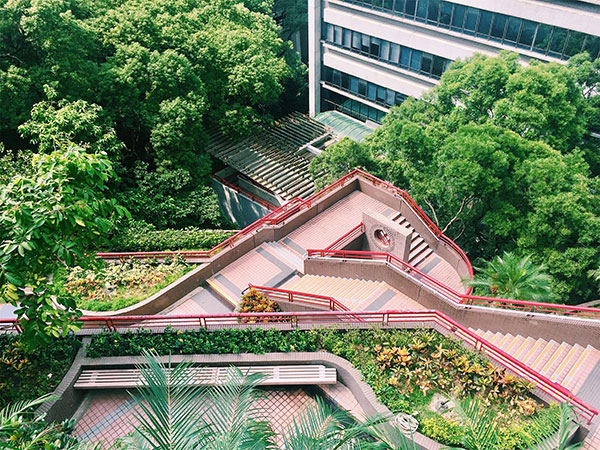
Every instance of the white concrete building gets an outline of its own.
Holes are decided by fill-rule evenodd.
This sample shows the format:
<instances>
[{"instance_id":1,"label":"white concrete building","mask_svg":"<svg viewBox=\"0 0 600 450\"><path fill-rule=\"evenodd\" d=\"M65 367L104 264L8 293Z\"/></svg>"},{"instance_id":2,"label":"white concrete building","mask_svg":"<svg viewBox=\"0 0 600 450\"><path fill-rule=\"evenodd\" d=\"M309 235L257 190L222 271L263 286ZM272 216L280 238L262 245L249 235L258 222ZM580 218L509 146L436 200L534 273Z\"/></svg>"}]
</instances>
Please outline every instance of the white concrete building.
<instances>
[{"instance_id":1,"label":"white concrete building","mask_svg":"<svg viewBox=\"0 0 600 450\"><path fill-rule=\"evenodd\" d=\"M309 107L311 116L327 110L336 109L361 120L379 122L392 105L400 103L407 96L420 97L424 91L436 85L442 73L453 60L470 56L477 52L493 56L503 49L519 52L524 63L533 58L545 61L565 62L569 57L584 50L596 57L600 56L600 0L569 1L515 0L457 0L453 1L429 0L309 0Z\"/></svg>"}]
</instances>

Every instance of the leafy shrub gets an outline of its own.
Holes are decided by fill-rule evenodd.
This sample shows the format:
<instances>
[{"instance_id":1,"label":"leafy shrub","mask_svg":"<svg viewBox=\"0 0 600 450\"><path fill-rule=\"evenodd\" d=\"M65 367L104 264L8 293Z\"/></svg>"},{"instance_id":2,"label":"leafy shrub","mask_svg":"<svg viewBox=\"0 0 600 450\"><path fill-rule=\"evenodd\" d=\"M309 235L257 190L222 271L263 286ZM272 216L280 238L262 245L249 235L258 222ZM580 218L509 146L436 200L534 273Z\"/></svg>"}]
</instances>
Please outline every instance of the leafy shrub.
<instances>
[{"instance_id":1,"label":"leafy shrub","mask_svg":"<svg viewBox=\"0 0 600 450\"><path fill-rule=\"evenodd\" d=\"M421 423L423 433L432 439L444 445L456 446L462 444L463 431L461 425L456 421L447 419L441 416L435 416L424 419Z\"/></svg>"},{"instance_id":2,"label":"leafy shrub","mask_svg":"<svg viewBox=\"0 0 600 450\"><path fill-rule=\"evenodd\" d=\"M254 289L250 289L242 298L239 307L239 312L244 313L265 313L280 312L282 311L277 302L273 301ZM265 322L278 321L278 319L264 318L259 319L252 317L248 317L241 319L242 322L253 323L260 321Z\"/></svg>"},{"instance_id":3,"label":"leafy shrub","mask_svg":"<svg viewBox=\"0 0 600 450\"><path fill-rule=\"evenodd\" d=\"M209 250L234 234L236 231L222 230L207 230L194 227L188 227L180 230L174 229L157 230L155 226L141 221L131 221L126 223L111 240L111 251L134 252L159 251L190 250Z\"/></svg>"},{"instance_id":4,"label":"leafy shrub","mask_svg":"<svg viewBox=\"0 0 600 450\"><path fill-rule=\"evenodd\" d=\"M35 398L52 391L60 382L68 370L75 355L81 344L79 339L73 336L69 336L53 340L51 345L35 349L30 352L26 352L23 345L18 336L4 334L0 334L0 408L6 404Z\"/></svg>"},{"instance_id":5,"label":"leafy shrub","mask_svg":"<svg viewBox=\"0 0 600 450\"><path fill-rule=\"evenodd\" d=\"M111 263L97 262L95 267L84 268L77 266L69 270L62 281L64 290L67 294L76 298L78 307L85 309L97 311L105 311L119 309L141 301L176 280L192 268L181 258L167 259L162 262L132 260L120 263Z\"/></svg>"}]
</instances>

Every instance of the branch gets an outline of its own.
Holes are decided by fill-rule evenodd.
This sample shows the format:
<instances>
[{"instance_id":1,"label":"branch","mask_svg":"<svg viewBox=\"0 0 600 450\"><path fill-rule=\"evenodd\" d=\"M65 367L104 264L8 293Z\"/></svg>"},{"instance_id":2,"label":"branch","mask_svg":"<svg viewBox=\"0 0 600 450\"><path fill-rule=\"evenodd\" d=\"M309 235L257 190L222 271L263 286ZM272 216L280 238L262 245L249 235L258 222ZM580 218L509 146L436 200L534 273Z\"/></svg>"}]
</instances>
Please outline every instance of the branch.
<instances>
[{"instance_id":1,"label":"branch","mask_svg":"<svg viewBox=\"0 0 600 450\"><path fill-rule=\"evenodd\" d=\"M434 220L437 226L439 227L439 220L436 213L435 209L431 203L426 199L424 199L425 202L429 207L432 212Z\"/></svg>"},{"instance_id":2,"label":"branch","mask_svg":"<svg viewBox=\"0 0 600 450\"><path fill-rule=\"evenodd\" d=\"M456 221L463 210L467 202L471 200L474 197L471 195L472 196L465 197L461 202L461 204L458 211L454 216L441 231L443 232L441 233L445 233L452 224Z\"/></svg>"}]
</instances>

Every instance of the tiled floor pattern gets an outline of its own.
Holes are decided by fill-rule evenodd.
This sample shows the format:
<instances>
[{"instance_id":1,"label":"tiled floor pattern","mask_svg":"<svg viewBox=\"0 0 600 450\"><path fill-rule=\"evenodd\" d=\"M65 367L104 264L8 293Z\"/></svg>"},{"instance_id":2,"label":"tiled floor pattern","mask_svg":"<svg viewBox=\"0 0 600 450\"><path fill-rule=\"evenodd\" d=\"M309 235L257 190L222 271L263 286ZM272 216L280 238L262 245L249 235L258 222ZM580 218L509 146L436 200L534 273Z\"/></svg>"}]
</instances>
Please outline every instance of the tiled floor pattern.
<instances>
[{"instance_id":1,"label":"tiled floor pattern","mask_svg":"<svg viewBox=\"0 0 600 450\"><path fill-rule=\"evenodd\" d=\"M128 392L122 391L101 391L87 393L92 397L86 410L75 426L75 435L84 442L101 443L106 446L112 445L116 439L125 436L133 431L138 422L133 412L135 406ZM294 417L298 416L308 406L314 405L315 401L313 397L301 388L272 388L264 390L265 396L256 403L256 407L264 411L260 418L270 422L275 432L279 434L288 429L292 423Z\"/></svg>"}]
</instances>

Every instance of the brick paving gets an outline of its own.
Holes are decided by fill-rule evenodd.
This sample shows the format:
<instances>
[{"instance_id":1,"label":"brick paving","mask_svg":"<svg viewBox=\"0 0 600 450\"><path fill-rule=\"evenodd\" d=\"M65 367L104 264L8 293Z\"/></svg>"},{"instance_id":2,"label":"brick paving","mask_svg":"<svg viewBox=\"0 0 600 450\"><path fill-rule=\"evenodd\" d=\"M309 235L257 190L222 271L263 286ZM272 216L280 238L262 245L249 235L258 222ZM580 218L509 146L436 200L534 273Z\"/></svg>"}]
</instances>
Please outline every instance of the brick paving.
<instances>
[{"instance_id":1,"label":"brick paving","mask_svg":"<svg viewBox=\"0 0 600 450\"><path fill-rule=\"evenodd\" d=\"M87 408L75 426L75 435L84 442L100 443L107 447L113 444L117 439L125 436L133 431L138 422L133 413L135 405L131 398L130 394L121 389L112 391L93 391L88 393L90 397ZM315 404L314 398L301 388L270 388L264 390L265 396L257 402L256 406L265 412L259 418L269 421L275 432L279 435L290 427L295 417L302 413L306 408Z\"/></svg>"}]
</instances>

